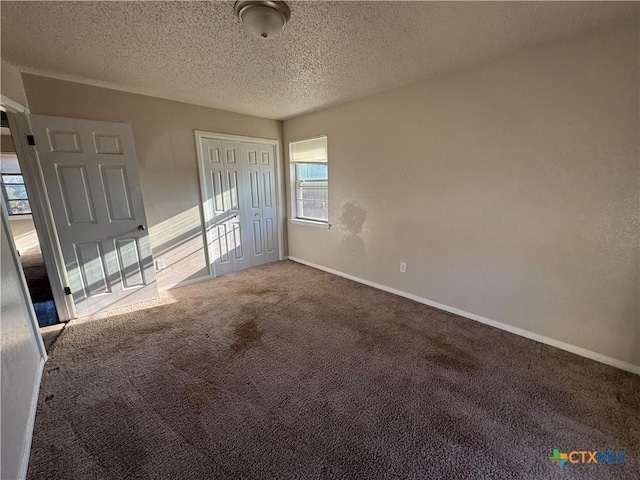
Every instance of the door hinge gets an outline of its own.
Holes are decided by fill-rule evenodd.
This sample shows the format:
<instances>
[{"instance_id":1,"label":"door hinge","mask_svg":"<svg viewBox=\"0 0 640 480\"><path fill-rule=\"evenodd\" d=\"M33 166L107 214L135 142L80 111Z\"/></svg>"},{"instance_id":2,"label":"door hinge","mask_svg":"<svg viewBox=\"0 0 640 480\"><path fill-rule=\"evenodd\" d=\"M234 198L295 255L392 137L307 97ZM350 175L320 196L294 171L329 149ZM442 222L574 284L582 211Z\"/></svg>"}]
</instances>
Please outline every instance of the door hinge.
<instances>
[{"instance_id":1,"label":"door hinge","mask_svg":"<svg viewBox=\"0 0 640 480\"><path fill-rule=\"evenodd\" d=\"M34 136L32 135L26 135L27 139L28 145L34 146L36 145Z\"/></svg>"},{"instance_id":2,"label":"door hinge","mask_svg":"<svg viewBox=\"0 0 640 480\"><path fill-rule=\"evenodd\" d=\"M68 287L64 287L64 293L67 295L71 295L72 293L71 288L67 286Z\"/></svg>"}]
</instances>

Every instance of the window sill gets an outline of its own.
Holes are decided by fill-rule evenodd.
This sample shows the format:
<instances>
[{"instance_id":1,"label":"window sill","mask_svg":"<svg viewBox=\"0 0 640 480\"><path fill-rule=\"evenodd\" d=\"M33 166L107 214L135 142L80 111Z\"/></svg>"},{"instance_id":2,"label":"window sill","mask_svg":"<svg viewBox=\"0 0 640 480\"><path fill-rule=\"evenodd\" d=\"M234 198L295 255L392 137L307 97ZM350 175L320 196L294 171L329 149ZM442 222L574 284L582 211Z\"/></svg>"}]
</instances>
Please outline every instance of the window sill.
<instances>
[{"instance_id":1,"label":"window sill","mask_svg":"<svg viewBox=\"0 0 640 480\"><path fill-rule=\"evenodd\" d=\"M32 214L24 214L20 215L9 215L7 216L9 220L9 221L22 220L32 220Z\"/></svg>"},{"instance_id":2,"label":"window sill","mask_svg":"<svg viewBox=\"0 0 640 480\"><path fill-rule=\"evenodd\" d=\"M313 221L309 220L297 219L291 219L290 218L289 223L293 224L309 226L319 228L328 229L331 225L327 222Z\"/></svg>"}]
</instances>

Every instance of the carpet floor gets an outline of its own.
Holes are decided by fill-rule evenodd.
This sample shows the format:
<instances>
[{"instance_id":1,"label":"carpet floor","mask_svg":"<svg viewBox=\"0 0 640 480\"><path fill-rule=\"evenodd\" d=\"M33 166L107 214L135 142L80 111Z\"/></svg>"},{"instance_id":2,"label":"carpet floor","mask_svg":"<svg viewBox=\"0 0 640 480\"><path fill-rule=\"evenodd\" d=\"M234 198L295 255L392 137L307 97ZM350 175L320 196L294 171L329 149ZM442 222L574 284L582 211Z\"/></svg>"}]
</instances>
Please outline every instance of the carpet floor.
<instances>
[{"instance_id":1,"label":"carpet floor","mask_svg":"<svg viewBox=\"0 0 640 480\"><path fill-rule=\"evenodd\" d=\"M42 253L39 247L34 247L21 253L20 259L38 322L40 327L48 327L60 323L56 309Z\"/></svg>"},{"instance_id":2,"label":"carpet floor","mask_svg":"<svg viewBox=\"0 0 640 480\"><path fill-rule=\"evenodd\" d=\"M53 300L53 296L48 278L44 260L41 251L39 247L35 247L20 253L20 258L23 270L33 302L42 301Z\"/></svg>"},{"instance_id":3,"label":"carpet floor","mask_svg":"<svg viewBox=\"0 0 640 480\"><path fill-rule=\"evenodd\" d=\"M41 386L28 479L293 479L622 478L637 479L640 471L640 380L638 376L286 260L164 293L161 299L143 309L120 310L104 316L70 322L52 349ZM626 464L568 464L560 468L548 460L555 446L561 450L624 450Z\"/></svg>"}]
</instances>

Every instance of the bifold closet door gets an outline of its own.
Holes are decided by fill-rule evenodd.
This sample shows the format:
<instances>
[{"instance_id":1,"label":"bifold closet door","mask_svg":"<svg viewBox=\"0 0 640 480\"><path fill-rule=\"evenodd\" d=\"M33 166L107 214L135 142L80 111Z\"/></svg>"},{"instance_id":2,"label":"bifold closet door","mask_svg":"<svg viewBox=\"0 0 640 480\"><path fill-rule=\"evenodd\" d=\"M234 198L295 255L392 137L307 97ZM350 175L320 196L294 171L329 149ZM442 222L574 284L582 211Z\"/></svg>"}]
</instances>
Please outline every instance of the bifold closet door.
<instances>
[{"instance_id":1,"label":"bifold closet door","mask_svg":"<svg viewBox=\"0 0 640 480\"><path fill-rule=\"evenodd\" d=\"M217 276L250 267L244 246L250 241L246 238L242 207L243 202L242 185L242 166L240 162L240 146L239 142L233 142L204 138L202 142L202 150L204 157L203 171L204 175L205 202L204 206L206 223L209 258L214 265L214 272Z\"/></svg>"},{"instance_id":2,"label":"bifold closet door","mask_svg":"<svg viewBox=\"0 0 640 480\"><path fill-rule=\"evenodd\" d=\"M207 245L210 261L213 265L213 272L216 276L279 260L275 171L275 150L273 145L201 137L200 142L201 171L204 201L204 210Z\"/></svg>"},{"instance_id":3,"label":"bifold closet door","mask_svg":"<svg viewBox=\"0 0 640 480\"><path fill-rule=\"evenodd\" d=\"M248 245L248 254L250 265L255 266L260 265L278 260L277 217L274 154L274 149L272 145L253 143L241 143L245 184L245 218L250 241Z\"/></svg>"}]
</instances>

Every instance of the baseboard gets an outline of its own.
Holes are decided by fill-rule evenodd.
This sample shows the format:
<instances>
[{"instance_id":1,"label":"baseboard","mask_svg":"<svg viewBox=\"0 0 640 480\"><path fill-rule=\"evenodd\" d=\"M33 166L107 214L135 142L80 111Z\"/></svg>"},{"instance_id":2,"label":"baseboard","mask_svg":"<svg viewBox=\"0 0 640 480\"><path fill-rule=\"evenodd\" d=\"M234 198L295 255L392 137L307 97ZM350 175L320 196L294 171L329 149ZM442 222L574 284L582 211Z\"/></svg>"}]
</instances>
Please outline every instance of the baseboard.
<instances>
[{"instance_id":1,"label":"baseboard","mask_svg":"<svg viewBox=\"0 0 640 480\"><path fill-rule=\"evenodd\" d=\"M339 276L397 295L410 299L423 304L479 322L511 333L585 357L640 376L640 366L609 357L589 350L507 324L493 320L421 297L416 295L370 281L333 269L291 256L288 256L289 260Z\"/></svg>"},{"instance_id":2,"label":"baseboard","mask_svg":"<svg viewBox=\"0 0 640 480\"><path fill-rule=\"evenodd\" d=\"M35 378L32 400L31 401L29 415L27 429L28 436L25 440L20 474L22 479L26 478L29 463L31 447L35 422L36 413L38 404L40 386L46 360L41 356Z\"/></svg>"}]
</instances>

